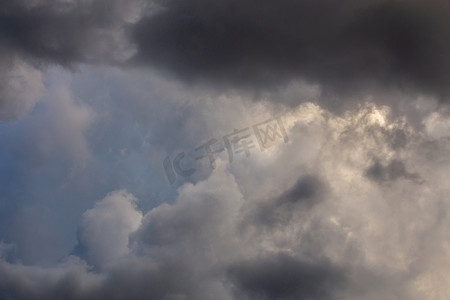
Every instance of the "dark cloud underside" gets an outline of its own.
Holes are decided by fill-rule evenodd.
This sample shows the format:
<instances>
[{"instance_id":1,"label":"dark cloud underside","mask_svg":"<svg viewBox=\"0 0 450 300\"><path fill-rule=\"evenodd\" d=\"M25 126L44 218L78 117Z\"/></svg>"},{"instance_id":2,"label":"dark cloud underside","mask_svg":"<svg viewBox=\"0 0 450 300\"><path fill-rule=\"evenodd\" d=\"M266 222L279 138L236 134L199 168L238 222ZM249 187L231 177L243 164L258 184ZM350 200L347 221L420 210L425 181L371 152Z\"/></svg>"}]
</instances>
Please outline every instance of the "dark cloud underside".
<instances>
[{"instance_id":1,"label":"dark cloud underside","mask_svg":"<svg viewBox=\"0 0 450 300\"><path fill-rule=\"evenodd\" d=\"M75 2L55 1L3 1L0 11L0 39L5 57L19 55L23 58L33 58L34 63L42 61L70 65L81 62L115 64L145 64L162 69L187 82L201 82L218 86L262 89L276 87L297 78L320 84L328 96L338 98L377 90L381 87L428 93L445 100L448 95L450 79L450 44L448 40L450 33L450 6L447 1L400 1L311 0L295 1L291 0L271 1L240 0L214 1L193 0L156 2L160 7L154 11L147 8L155 5L155 1L143 1L144 5L138 6L139 1L98 1ZM139 12L132 23L128 22L130 6ZM133 45L138 50L135 55L124 50Z\"/></svg>"},{"instance_id":2,"label":"dark cloud underside","mask_svg":"<svg viewBox=\"0 0 450 300\"><path fill-rule=\"evenodd\" d=\"M158 14L143 19L134 30L134 37L139 49L136 60L153 64L169 71L186 80L192 81L196 80L257 88L272 86L297 77L323 84L332 91L346 93L366 89L370 86L380 86L410 88L444 97L449 92L450 46L448 41L450 6L444 1L425 2L421 1L296 1L288 0L263 2L251 0L210 1L188 0L169 2Z\"/></svg>"},{"instance_id":3,"label":"dark cloud underside","mask_svg":"<svg viewBox=\"0 0 450 300\"><path fill-rule=\"evenodd\" d=\"M262 258L252 261L245 261L230 267L228 273L229 278L233 282L237 289L238 299L259 299L263 300L284 299L329 299L335 292L340 287L345 283L345 272L337 267L325 262L312 263L307 261L302 261L287 255L281 254Z\"/></svg>"}]
</instances>

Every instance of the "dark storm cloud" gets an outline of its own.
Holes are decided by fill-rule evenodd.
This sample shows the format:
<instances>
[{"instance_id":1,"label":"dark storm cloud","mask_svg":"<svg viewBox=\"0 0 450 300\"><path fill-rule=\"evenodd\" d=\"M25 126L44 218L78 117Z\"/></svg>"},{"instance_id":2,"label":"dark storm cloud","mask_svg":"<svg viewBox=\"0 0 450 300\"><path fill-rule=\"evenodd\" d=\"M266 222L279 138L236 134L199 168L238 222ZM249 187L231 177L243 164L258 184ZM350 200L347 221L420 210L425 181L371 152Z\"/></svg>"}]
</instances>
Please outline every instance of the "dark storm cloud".
<instances>
[{"instance_id":1,"label":"dark storm cloud","mask_svg":"<svg viewBox=\"0 0 450 300\"><path fill-rule=\"evenodd\" d=\"M422 1L335 1L329 0L313 1L309 0L297 1L290 0L274 1L237 0L219 1L185 0L168 2L158 14L142 19L134 31L134 38L139 50L136 60L140 62L148 62L173 73L184 80L212 82L229 85L260 88L270 86L298 77L323 84L327 91L347 94L381 86L410 89L433 93L438 96L447 96L449 91L450 45L447 38L450 30L450 5L445 1L426 2Z\"/></svg>"},{"instance_id":2,"label":"dark storm cloud","mask_svg":"<svg viewBox=\"0 0 450 300\"><path fill-rule=\"evenodd\" d=\"M56 9L50 5L29 9L19 2L8 1L6 5L1 7L0 14L0 36L3 41L3 44L22 52L39 58L50 59L63 63L74 60L78 61L82 59L82 50L86 42L83 38L86 36L86 30L91 26L86 22L82 22L82 16L78 14L68 13L67 12L57 13Z\"/></svg>"},{"instance_id":3,"label":"dark storm cloud","mask_svg":"<svg viewBox=\"0 0 450 300\"><path fill-rule=\"evenodd\" d=\"M280 299L331 299L332 295L335 295L337 289L342 287L346 280L346 276L345 271L327 262L316 262L304 261L288 255L282 254L278 254L254 260L241 262L232 266L228 270L228 276L230 280L235 286L238 299L259 299L263 300Z\"/></svg>"},{"instance_id":4,"label":"dark storm cloud","mask_svg":"<svg viewBox=\"0 0 450 300\"><path fill-rule=\"evenodd\" d=\"M426 3L422 1L387 1L377 0L365 1L347 0L337 1L287 0L262 2L253 0L206 1L202 0L166 1L115 0L69 1L3 1L0 10L0 51L7 60L16 57L41 66L44 62L73 66L77 63L145 64L165 70L183 80L190 82L203 82L214 86L243 87L257 90L278 87L294 78L320 84L326 97L342 101L348 96L377 91L379 87L400 89L408 91L430 93L443 99L449 95L450 45L447 39L450 33L450 5L442 0ZM10 67L1 65L0 74L10 74Z\"/></svg>"},{"instance_id":5,"label":"dark storm cloud","mask_svg":"<svg viewBox=\"0 0 450 300\"><path fill-rule=\"evenodd\" d=\"M99 0L95 1L3 1L0 10L0 40L3 47L8 48L16 54L20 54L27 57L66 65L75 62L112 62L115 49L108 49L108 53L95 53L95 47L107 40L107 31L113 29L120 29L115 27L123 22L123 17L120 9L124 5L119 1L110 1Z\"/></svg>"}]
</instances>

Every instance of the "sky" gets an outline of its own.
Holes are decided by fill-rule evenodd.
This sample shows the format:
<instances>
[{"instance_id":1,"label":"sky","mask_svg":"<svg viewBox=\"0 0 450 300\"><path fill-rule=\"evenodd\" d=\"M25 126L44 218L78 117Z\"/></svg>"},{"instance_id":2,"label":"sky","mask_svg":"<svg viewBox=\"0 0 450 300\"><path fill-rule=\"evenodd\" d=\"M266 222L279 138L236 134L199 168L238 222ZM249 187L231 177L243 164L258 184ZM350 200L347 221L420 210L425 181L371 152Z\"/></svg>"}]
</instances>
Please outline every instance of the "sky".
<instances>
[{"instance_id":1,"label":"sky","mask_svg":"<svg viewBox=\"0 0 450 300\"><path fill-rule=\"evenodd\" d=\"M0 300L44 299L267 300L378 299L419 300L450 299L450 55L450 2L443 0L281 0L277 1L233 0L0 0L0 233Z\"/></svg>"}]
</instances>

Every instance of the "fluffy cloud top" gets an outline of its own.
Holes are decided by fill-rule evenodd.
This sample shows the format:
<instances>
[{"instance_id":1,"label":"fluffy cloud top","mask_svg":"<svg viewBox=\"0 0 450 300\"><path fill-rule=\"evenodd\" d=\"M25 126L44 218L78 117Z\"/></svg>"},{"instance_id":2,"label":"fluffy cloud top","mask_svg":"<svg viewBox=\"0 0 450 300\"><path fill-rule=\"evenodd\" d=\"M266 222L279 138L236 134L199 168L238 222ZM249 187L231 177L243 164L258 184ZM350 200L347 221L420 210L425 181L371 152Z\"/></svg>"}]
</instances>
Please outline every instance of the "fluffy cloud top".
<instances>
[{"instance_id":1,"label":"fluffy cloud top","mask_svg":"<svg viewBox=\"0 0 450 300\"><path fill-rule=\"evenodd\" d=\"M442 197L450 188L444 176L449 170L449 161L438 154L449 148L447 139L435 140L425 132L417 133L404 121L390 117L388 108L369 105L353 111L342 117L334 116L312 104L306 104L284 118L291 141L264 155L239 160L231 165L219 159L217 168L206 178L194 184L187 183L178 189L179 195L173 204L160 204L143 215L136 205L136 198L124 191L113 192L83 214L79 228L80 258L71 256L52 268L33 267L2 260L0 290L3 297L15 299L43 299L54 297L69 299L245 299L334 299L340 297L348 299L375 299L379 297L398 299L441 299L449 296L447 275L449 263L446 242L448 222L446 211L448 206ZM246 178L247 168L254 168L262 177ZM303 157L308 148L315 149L313 157ZM280 156L288 160L282 163Z\"/></svg>"}]
</instances>

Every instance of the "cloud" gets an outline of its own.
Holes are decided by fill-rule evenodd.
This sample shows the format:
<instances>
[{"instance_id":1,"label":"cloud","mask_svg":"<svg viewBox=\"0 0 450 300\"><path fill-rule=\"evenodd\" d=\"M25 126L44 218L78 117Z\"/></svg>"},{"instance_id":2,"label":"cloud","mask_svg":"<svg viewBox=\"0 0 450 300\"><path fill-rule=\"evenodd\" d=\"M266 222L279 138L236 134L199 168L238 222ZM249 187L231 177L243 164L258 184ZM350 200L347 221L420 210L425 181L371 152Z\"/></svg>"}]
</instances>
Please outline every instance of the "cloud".
<instances>
[{"instance_id":1,"label":"cloud","mask_svg":"<svg viewBox=\"0 0 450 300\"><path fill-rule=\"evenodd\" d=\"M131 233L138 229L141 223L142 213L136 209L136 203L137 199L124 191L116 191L105 197L102 201L98 202L94 208L83 213L81 220L79 238L84 251L82 251L88 262L97 267L104 267L109 263L114 262L129 253L128 242L128 238Z\"/></svg>"},{"instance_id":2,"label":"cloud","mask_svg":"<svg viewBox=\"0 0 450 300\"><path fill-rule=\"evenodd\" d=\"M81 213L88 208L95 199L77 196L78 200L71 203L66 193L67 189L86 187L92 184L84 172L92 165L93 156L87 137L88 130L96 118L93 108L72 94L62 72L57 74L58 81L48 85L42 93L42 98L36 105L35 111L25 116L19 121L2 124L1 134L2 144L0 157L2 183L0 184L1 196L1 227L2 237L11 242L17 243L17 254L25 263L36 262L46 263L53 262L66 255L72 246L64 237L68 228L64 226L56 226L57 220L62 217L71 220L70 215ZM61 239L62 242L56 244L44 242L54 238ZM45 213L47 209L56 212L52 217ZM44 79L49 80L48 73Z\"/></svg>"},{"instance_id":3,"label":"cloud","mask_svg":"<svg viewBox=\"0 0 450 300\"><path fill-rule=\"evenodd\" d=\"M5 58L0 65L0 121L10 121L20 118L31 110L42 95L44 90L44 85L42 81L42 76L40 71L32 66L17 58L10 59L6 53Z\"/></svg>"},{"instance_id":4,"label":"cloud","mask_svg":"<svg viewBox=\"0 0 450 300\"><path fill-rule=\"evenodd\" d=\"M267 201L260 203L256 203L252 209L250 214L246 219L246 225L249 225L257 227L269 228L277 226L277 225L282 227L294 220L296 216L296 212L308 210L325 199L325 189L324 184L317 176L305 175L300 177L294 185L277 197L271 198Z\"/></svg>"},{"instance_id":5,"label":"cloud","mask_svg":"<svg viewBox=\"0 0 450 300\"><path fill-rule=\"evenodd\" d=\"M417 174L411 173L406 170L404 163L398 160L394 159L389 164L385 166L381 165L379 161L375 161L373 165L366 171L366 176L371 179L378 182L392 182L400 178L404 178L418 182L420 182L420 176Z\"/></svg>"},{"instance_id":6,"label":"cloud","mask_svg":"<svg viewBox=\"0 0 450 300\"><path fill-rule=\"evenodd\" d=\"M124 25L135 21L139 16L140 1L115 1L111 2L101 1L25 1L7 2L1 9L1 22L0 39L4 41L4 47L27 58L32 58L58 64L68 65L79 62L112 62L124 60L132 54L132 48L127 41L124 35Z\"/></svg>"},{"instance_id":7,"label":"cloud","mask_svg":"<svg viewBox=\"0 0 450 300\"><path fill-rule=\"evenodd\" d=\"M281 1L270 3L251 1L109 1L22 0L5 3L0 9L0 52L4 58L0 66L0 121L0 136L0 299L222 299L449 299L448 211L449 171L448 109L442 104L448 96L448 4L441 1L425 4L419 1ZM212 137L221 140L227 133L265 121L275 115L281 115L289 138L262 152L256 143L249 156L236 153L231 163L225 150L216 156L217 169L211 169L207 160L195 161L196 173L169 186L162 167L163 158L194 149Z\"/></svg>"},{"instance_id":8,"label":"cloud","mask_svg":"<svg viewBox=\"0 0 450 300\"><path fill-rule=\"evenodd\" d=\"M345 284L346 276L344 271L326 262L318 262L312 263L308 261L303 261L284 254L279 254L266 257L259 257L250 261L239 262L235 265L230 266L227 274L236 287L236 299L332 299L336 296L336 291L341 285Z\"/></svg>"},{"instance_id":9,"label":"cloud","mask_svg":"<svg viewBox=\"0 0 450 300\"><path fill-rule=\"evenodd\" d=\"M295 105L306 100L285 95L284 88L301 83L319 91L313 92L315 100L335 110L339 110L370 95L379 98L393 97L396 91L409 96L418 94L429 95L445 102L448 97L449 69L448 20L449 4L441 0L426 4L421 1L395 1L373 0L362 3L354 0L336 1L299 1L285 0L261 5L252 0L238 1L204 1L200 0L174 1L115 0L63 1L39 1L23 0L5 3L0 11L1 21L0 40L4 42L0 50L8 65L15 61L40 71L53 64L75 69L81 64L100 64L139 68L145 65L188 83L198 83L201 87L226 91L249 92L258 100L268 92L273 101ZM34 100L18 101L2 100L4 113L16 118L22 114L10 114L20 107L25 111L31 107ZM8 99L8 80L3 78L3 98ZM378 103L397 103L394 99L379 99ZM4 66L2 74L11 73L14 68Z\"/></svg>"},{"instance_id":10,"label":"cloud","mask_svg":"<svg viewBox=\"0 0 450 300\"><path fill-rule=\"evenodd\" d=\"M10 256L0 262L0 295L7 299L44 299L58 297L70 299L227 299L332 299L338 297L349 299L374 299L378 297L402 299L444 298L448 296L447 284L448 262L445 239L449 223L446 204L441 195L450 191L444 175L449 172L448 143L445 139L436 140L425 131L416 132L403 120L389 118L389 108L369 105L340 116L335 116L313 104L305 104L284 117L290 143L281 143L275 148L247 157L238 157L230 164L218 157L216 169L192 183L186 183L177 189L178 195L173 202L160 204L145 212L138 208L135 196L120 190L109 194L82 215L78 230L81 250L51 266L27 265ZM382 184L367 177L367 172L374 164L374 152L379 157L384 179L390 184ZM402 170L406 172L416 171L424 181L402 180ZM402 143L393 143L393 138L401 132L404 139ZM4 246L2 252L12 251L12 246ZM263 210L265 218L258 217Z\"/></svg>"},{"instance_id":11,"label":"cloud","mask_svg":"<svg viewBox=\"0 0 450 300\"><path fill-rule=\"evenodd\" d=\"M216 299L226 299L223 288L214 270L218 258L226 259L223 255L231 246L229 242L234 224L231 212L237 212L241 196L231 175L222 169L220 173L214 175L206 181L195 186L187 185L183 188L180 196L173 205L164 204L155 208L146 214L140 227L141 214L134 205L136 200L133 196L123 191L117 191L107 196L92 209L84 212L80 228L80 242L87 250L84 254L87 259L103 267L100 273L94 273L91 267L81 259L74 257L69 257L68 261L51 268L27 267L19 263L13 264L0 260L0 278L0 296L16 299L44 299L50 297L64 297L68 299L137 299L141 298L164 299L208 299L219 291ZM222 193L217 193L212 187L222 187ZM132 239L128 245L128 236Z\"/></svg>"},{"instance_id":12,"label":"cloud","mask_svg":"<svg viewBox=\"0 0 450 300\"><path fill-rule=\"evenodd\" d=\"M15 122L0 122L0 298L11 299L257 299L339 298L350 299L449 299L448 218L449 169L448 109L442 103L448 92L448 5L441 0L426 5L418 1L280 1L272 4L249 1L68 1L23 0L6 3L0 10L0 51L6 59L0 66L0 118ZM214 171L207 160L195 160L194 149L211 138L221 139L235 129L251 127L280 114L289 139L277 141L272 148L261 150L256 139L248 156L237 152L231 163L226 150L218 154ZM173 158L184 150L197 172L190 177L178 177L171 187L164 174L163 161L166 156Z\"/></svg>"},{"instance_id":13,"label":"cloud","mask_svg":"<svg viewBox=\"0 0 450 300\"><path fill-rule=\"evenodd\" d=\"M121 64L134 55L135 50L125 33L127 25L137 21L140 17L141 9L145 4L141 1L101 1L93 0L83 1L45 0L41 1L29 0L5 1L0 10L0 52L3 58L0 67L0 121L10 121L20 118L33 108L44 88L41 78L41 71L45 71L49 65L60 65L74 70L80 63L89 63Z\"/></svg>"},{"instance_id":14,"label":"cloud","mask_svg":"<svg viewBox=\"0 0 450 300\"><path fill-rule=\"evenodd\" d=\"M299 78L321 85L324 89L325 97L337 97L343 101L348 96L376 93L377 89L395 89L432 94L444 100L448 97L449 69L448 21L449 7L446 1L438 1L431 4L420 1L371 1L362 3L358 1L296 1L286 0L261 4L255 1L190 1L169 1L159 13L143 18L134 29L134 39L138 48L136 60L140 62L148 62L170 72L188 82L206 82L233 88L240 86L261 89L278 85Z\"/></svg>"}]
</instances>

